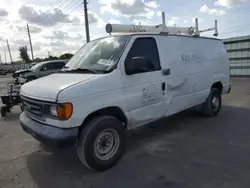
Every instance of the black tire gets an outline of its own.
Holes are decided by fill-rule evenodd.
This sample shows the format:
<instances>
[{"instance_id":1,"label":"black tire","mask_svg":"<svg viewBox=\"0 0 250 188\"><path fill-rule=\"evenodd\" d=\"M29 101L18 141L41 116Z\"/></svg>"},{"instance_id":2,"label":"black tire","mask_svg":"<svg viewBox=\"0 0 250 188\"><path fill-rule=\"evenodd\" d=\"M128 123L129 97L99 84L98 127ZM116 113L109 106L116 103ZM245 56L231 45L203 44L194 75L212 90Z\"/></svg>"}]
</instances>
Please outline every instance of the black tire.
<instances>
[{"instance_id":1,"label":"black tire","mask_svg":"<svg viewBox=\"0 0 250 188\"><path fill-rule=\"evenodd\" d=\"M122 122L116 118L111 116L101 116L93 119L86 124L79 133L79 137L77 143L77 150L78 156L82 163L87 167L93 170L98 171L104 171L114 166L121 158L126 146L126 130ZM110 158L102 159L106 156L99 156L102 154L98 154L99 150L104 149L106 147L110 148L108 150L114 151ZM115 135L111 141L107 139L105 140L100 140L105 136L105 134L109 135L108 138L112 138L109 136L113 134ZM102 141L106 143L98 142L96 141ZM111 146L107 146L111 142ZM108 131L112 132L113 133L108 133Z\"/></svg>"},{"instance_id":2,"label":"black tire","mask_svg":"<svg viewBox=\"0 0 250 188\"><path fill-rule=\"evenodd\" d=\"M5 117L7 113L7 109L6 106L2 106L1 109L1 116L4 117Z\"/></svg>"},{"instance_id":3,"label":"black tire","mask_svg":"<svg viewBox=\"0 0 250 188\"><path fill-rule=\"evenodd\" d=\"M222 100L221 95L221 94L220 90L216 88L212 88L208 97L206 101L204 102L202 106L203 110L203 112L206 116L211 117L218 115L220 111L221 107ZM214 100L218 100L217 102L213 102Z\"/></svg>"}]
</instances>

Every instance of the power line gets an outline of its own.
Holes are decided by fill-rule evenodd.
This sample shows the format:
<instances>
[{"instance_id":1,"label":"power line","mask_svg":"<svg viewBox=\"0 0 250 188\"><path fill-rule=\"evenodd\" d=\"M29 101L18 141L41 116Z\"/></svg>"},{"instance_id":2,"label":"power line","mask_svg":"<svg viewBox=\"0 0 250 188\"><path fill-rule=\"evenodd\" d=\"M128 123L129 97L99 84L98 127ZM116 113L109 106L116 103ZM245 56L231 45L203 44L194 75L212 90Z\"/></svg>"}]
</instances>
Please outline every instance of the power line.
<instances>
[{"instance_id":1,"label":"power line","mask_svg":"<svg viewBox=\"0 0 250 188\"><path fill-rule=\"evenodd\" d=\"M56 28L58 29L65 25L66 24L68 23L64 23L62 24L58 27ZM75 6L77 7L73 7L75 8L70 11L72 12L78 8L79 8L79 6ZM51 31L47 32L42 35L45 35L51 32ZM40 37L38 36L35 37L35 38L32 39L36 39ZM65 14L64 18L66 16ZM38 35L37 33L36 35ZM61 20L62 20L62 19L61 18ZM59 21L60 21L60 20L59 19ZM51 24L51 26L52 26L52 25Z\"/></svg>"},{"instance_id":2,"label":"power line","mask_svg":"<svg viewBox=\"0 0 250 188\"><path fill-rule=\"evenodd\" d=\"M82 0L77 0L73 1L73 3L67 5L69 6L65 7L67 12L61 12L65 14L58 14L53 17L50 21L50 24L46 25L40 28L46 28L52 26L54 26L57 21L58 23L63 20L66 16L68 16L69 11L71 12L73 11L81 5L77 5L77 7L75 7L74 6L80 2ZM72 9L71 9L73 6L74 8Z\"/></svg>"},{"instance_id":3,"label":"power line","mask_svg":"<svg viewBox=\"0 0 250 188\"><path fill-rule=\"evenodd\" d=\"M65 9L68 11L64 14L60 14L56 15L53 19L52 17L51 24L46 27L50 26L54 26L52 25L56 22L62 21L66 16L68 16L69 11L73 12L72 11L71 8L78 4L81 0L75 0L75 3L72 3L67 6L68 9ZM80 5L81 4L77 5L80 6Z\"/></svg>"},{"instance_id":4,"label":"power line","mask_svg":"<svg viewBox=\"0 0 250 188\"><path fill-rule=\"evenodd\" d=\"M43 21L44 22L46 23L46 20L47 22L50 18L51 16L52 18L52 19L57 16L61 14L54 14L53 16L53 13L55 9L55 8L50 12L52 13L47 14L45 18L44 16L44 20L43 18L42 21L40 23L41 26ZM57 7L61 10L66 9L68 7L70 7L68 6L72 4L72 1L71 3L65 6ZM64 5L67 0L65 0L59 5ZM63 14L63 11L62 12Z\"/></svg>"},{"instance_id":5,"label":"power line","mask_svg":"<svg viewBox=\"0 0 250 188\"><path fill-rule=\"evenodd\" d=\"M50 14L51 16L51 12L52 14L56 6L60 6L61 5L68 0L58 0L55 4L46 11L41 14L39 19L36 23L38 26L40 22L41 24L43 20L44 21L46 18L47 16L48 18ZM35 30L33 31L38 31L39 29Z\"/></svg>"},{"instance_id":6,"label":"power line","mask_svg":"<svg viewBox=\"0 0 250 188\"><path fill-rule=\"evenodd\" d=\"M49 8L51 9L49 9L45 12L42 13L40 19L37 23L41 22L47 17L49 17L49 14L53 13L53 12L56 7L56 6L60 6L61 5L68 0L59 0L51 7Z\"/></svg>"}]
</instances>

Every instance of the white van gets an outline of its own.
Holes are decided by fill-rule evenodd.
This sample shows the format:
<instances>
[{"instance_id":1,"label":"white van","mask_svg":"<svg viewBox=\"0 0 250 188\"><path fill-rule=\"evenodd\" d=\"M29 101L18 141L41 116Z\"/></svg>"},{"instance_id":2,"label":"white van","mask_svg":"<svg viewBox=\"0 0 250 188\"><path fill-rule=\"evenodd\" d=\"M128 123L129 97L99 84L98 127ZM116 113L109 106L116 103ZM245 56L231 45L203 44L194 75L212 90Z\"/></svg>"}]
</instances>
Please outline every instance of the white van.
<instances>
[{"instance_id":1,"label":"white van","mask_svg":"<svg viewBox=\"0 0 250 188\"><path fill-rule=\"evenodd\" d=\"M55 74L32 81L22 86L21 93L24 111L20 116L20 121L24 130L42 143L53 146L63 145L67 146L76 144L78 155L83 164L92 169L99 171L104 171L117 163L123 154L125 147L126 130L137 127L195 106L200 105L207 116L217 116L221 108L221 95L230 92L229 71L229 61L222 41L218 39L192 36L170 35L138 32L111 36L91 41L83 46L69 61L61 73Z\"/></svg>"}]
</instances>

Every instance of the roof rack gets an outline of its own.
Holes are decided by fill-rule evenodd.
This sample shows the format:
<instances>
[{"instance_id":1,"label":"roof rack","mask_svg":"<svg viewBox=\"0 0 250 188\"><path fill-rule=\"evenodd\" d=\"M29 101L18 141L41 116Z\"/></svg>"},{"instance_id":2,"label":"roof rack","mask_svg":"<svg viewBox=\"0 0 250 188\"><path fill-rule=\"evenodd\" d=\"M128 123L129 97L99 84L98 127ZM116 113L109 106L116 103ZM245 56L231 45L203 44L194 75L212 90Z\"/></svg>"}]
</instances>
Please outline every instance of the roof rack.
<instances>
[{"instance_id":1,"label":"roof rack","mask_svg":"<svg viewBox=\"0 0 250 188\"><path fill-rule=\"evenodd\" d=\"M162 12L162 24L153 26L141 25L142 24L137 25L133 25L113 24L107 24L106 27L106 32L110 34L113 33L119 33L138 32L152 32L161 34L180 35L200 36L200 33L206 32L214 30L215 31L213 35L216 37L218 36L217 21L216 19L215 21L215 25L213 28L209 28L204 30L199 30L198 18L195 19L195 27L167 27L166 25L165 12Z\"/></svg>"}]
</instances>

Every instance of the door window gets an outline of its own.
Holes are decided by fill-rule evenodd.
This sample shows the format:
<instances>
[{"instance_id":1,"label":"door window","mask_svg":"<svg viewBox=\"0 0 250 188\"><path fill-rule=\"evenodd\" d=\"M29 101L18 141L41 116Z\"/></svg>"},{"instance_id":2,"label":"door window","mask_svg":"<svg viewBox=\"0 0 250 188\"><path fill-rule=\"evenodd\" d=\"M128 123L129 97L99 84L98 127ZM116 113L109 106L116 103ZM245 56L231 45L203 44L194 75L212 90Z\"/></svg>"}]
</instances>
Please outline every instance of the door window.
<instances>
[{"instance_id":1,"label":"door window","mask_svg":"<svg viewBox=\"0 0 250 188\"><path fill-rule=\"evenodd\" d=\"M41 71L46 71L55 69L55 67L53 63L51 63L44 65L41 69Z\"/></svg>"},{"instance_id":2,"label":"door window","mask_svg":"<svg viewBox=\"0 0 250 188\"><path fill-rule=\"evenodd\" d=\"M54 67L55 65L55 69L62 69L64 67L65 63L63 62L59 62L55 63Z\"/></svg>"},{"instance_id":3,"label":"door window","mask_svg":"<svg viewBox=\"0 0 250 188\"><path fill-rule=\"evenodd\" d=\"M125 61L125 70L128 75L141 73L146 72L156 71L161 69L159 57L158 50L156 42L154 38L139 38L134 41L134 42L129 52Z\"/></svg>"}]
</instances>

